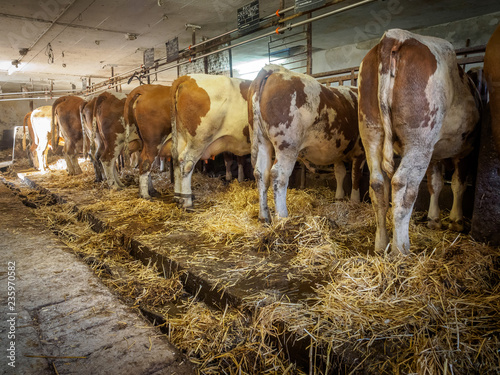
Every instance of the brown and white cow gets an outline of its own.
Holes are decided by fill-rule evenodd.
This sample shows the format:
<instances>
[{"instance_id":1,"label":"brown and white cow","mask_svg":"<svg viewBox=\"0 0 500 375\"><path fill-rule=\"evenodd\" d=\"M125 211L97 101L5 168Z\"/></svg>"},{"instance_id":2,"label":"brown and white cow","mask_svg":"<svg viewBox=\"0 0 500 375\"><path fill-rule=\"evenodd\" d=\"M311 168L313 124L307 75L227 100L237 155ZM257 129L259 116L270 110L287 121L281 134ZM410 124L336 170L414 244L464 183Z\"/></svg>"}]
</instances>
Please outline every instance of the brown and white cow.
<instances>
[{"instance_id":1,"label":"brown and white cow","mask_svg":"<svg viewBox=\"0 0 500 375\"><path fill-rule=\"evenodd\" d=\"M292 72L280 66L267 65L259 73L250 88L249 117L252 128L252 162L259 192L260 205L259 219L267 221L271 220L267 200L267 190L272 182L277 218L287 217L286 196L288 181L297 159L301 159L308 166L312 163L319 166L334 164L337 181L337 197L341 199L344 195L342 185L346 173L344 162L352 161L352 175L353 187L350 199L359 202L359 182L365 159L358 128L357 109L357 89L352 87L325 87L308 75ZM272 161L273 153L275 157L274 166Z\"/></svg>"},{"instance_id":2,"label":"brown and white cow","mask_svg":"<svg viewBox=\"0 0 500 375\"><path fill-rule=\"evenodd\" d=\"M168 158L170 154L170 142L166 142L167 137L171 134L171 87L160 85L141 85L130 92L125 103L124 116L126 125L132 129L137 129L138 134L142 142L142 150L139 157L139 193L140 197L148 199L156 193L152 183L150 172L155 159L158 155L163 159Z\"/></svg>"},{"instance_id":3,"label":"brown and white cow","mask_svg":"<svg viewBox=\"0 0 500 375\"><path fill-rule=\"evenodd\" d=\"M85 100L76 96L64 96L57 99L52 106L52 121L51 125L52 143L56 148L58 144L56 141L61 133L65 141L64 150L64 155L66 162L69 175L77 175L83 172L78 163L78 156L82 149L84 141L88 142L82 131L80 112L80 105Z\"/></svg>"},{"instance_id":4,"label":"brown and white cow","mask_svg":"<svg viewBox=\"0 0 500 375\"><path fill-rule=\"evenodd\" d=\"M488 85L490 112L491 110L492 128L492 133L498 154L500 155L500 24L494 32L487 44L484 59L484 74Z\"/></svg>"},{"instance_id":5,"label":"brown and white cow","mask_svg":"<svg viewBox=\"0 0 500 375\"><path fill-rule=\"evenodd\" d=\"M175 182L174 193L184 207L189 207L193 205L192 199L191 178L195 166L199 159L205 160L222 152L227 151L240 156L250 154L250 140L247 104L247 94L250 81L214 75L193 74L178 78L172 85L172 136L173 140L172 153L174 164Z\"/></svg>"},{"instance_id":6,"label":"brown and white cow","mask_svg":"<svg viewBox=\"0 0 500 375\"><path fill-rule=\"evenodd\" d=\"M400 29L394 29L386 32L378 44L368 52L361 64L359 76L359 111L360 131L366 153L370 174L370 194L375 212L377 226L375 244L375 251L384 251L389 241L386 226L386 215L389 205L389 181L392 185L393 227L392 249L408 255L410 246L409 235L409 222L420 184L429 167L428 180L431 196L431 202L428 214L430 221L439 223L438 197L443 185L443 178L437 162L451 157L455 167L452 182L454 201L450 216L454 228L463 229L462 199L465 188L464 173L461 163L466 155L471 152L474 130L479 118L476 99L476 89L462 69L458 66L454 49L450 43L442 39L417 35ZM401 156L401 162L395 171L393 149Z\"/></svg>"},{"instance_id":7,"label":"brown and white cow","mask_svg":"<svg viewBox=\"0 0 500 375\"><path fill-rule=\"evenodd\" d=\"M96 159L102 163L103 168L109 187L116 189L125 187L118 177L116 166L116 160L123 150L132 143L133 146L137 145L135 141L138 139L137 133L134 129L129 136L126 132L124 118L124 107L126 98L125 94L113 92L102 92L96 99L94 107L94 117L93 121L101 138L102 142L96 152ZM131 153L137 150L128 148ZM96 134L96 129L93 129L93 133ZM129 145L125 144L128 140Z\"/></svg>"}]
</instances>

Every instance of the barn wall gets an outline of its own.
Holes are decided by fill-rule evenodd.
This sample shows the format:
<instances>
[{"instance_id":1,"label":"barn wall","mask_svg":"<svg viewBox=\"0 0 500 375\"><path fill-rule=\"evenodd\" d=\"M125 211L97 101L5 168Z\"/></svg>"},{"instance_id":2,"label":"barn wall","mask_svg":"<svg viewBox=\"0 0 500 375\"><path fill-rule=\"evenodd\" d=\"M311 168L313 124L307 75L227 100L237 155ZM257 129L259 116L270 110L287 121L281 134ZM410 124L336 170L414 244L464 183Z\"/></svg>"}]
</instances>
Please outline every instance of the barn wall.
<instances>
[{"instance_id":1,"label":"barn wall","mask_svg":"<svg viewBox=\"0 0 500 375\"><path fill-rule=\"evenodd\" d=\"M10 130L15 126L22 126L22 124L25 114L30 111L29 100L23 100L21 101L0 101L0 148L4 148L3 145L11 145L11 140L5 139L4 141L4 136L12 137ZM41 106L52 104L53 100L34 100L34 108Z\"/></svg>"},{"instance_id":2,"label":"barn wall","mask_svg":"<svg viewBox=\"0 0 500 375\"><path fill-rule=\"evenodd\" d=\"M416 29L411 31L419 34L433 36L443 38L451 42L455 48L462 48L466 46L467 39L470 39L470 46L485 45L498 24L500 23L500 12L491 14L443 24L421 29ZM362 24L355 30L356 36L360 39L359 43L339 47L313 53L313 73L325 72L358 66L368 51L379 41L380 37L372 39L364 40L369 37L364 33Z\"/></svg>"}]
</instances>

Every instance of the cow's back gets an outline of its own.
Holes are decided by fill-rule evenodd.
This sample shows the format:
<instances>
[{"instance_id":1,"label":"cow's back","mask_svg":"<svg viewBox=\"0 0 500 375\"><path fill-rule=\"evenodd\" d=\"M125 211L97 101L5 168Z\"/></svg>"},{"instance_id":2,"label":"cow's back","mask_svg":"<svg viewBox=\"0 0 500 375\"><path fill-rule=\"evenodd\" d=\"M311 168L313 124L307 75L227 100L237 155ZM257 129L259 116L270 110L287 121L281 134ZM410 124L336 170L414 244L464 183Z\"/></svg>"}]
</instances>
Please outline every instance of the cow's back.
<instances>
[{"instance_id":1,"label":"cow's back","mask_svg":"<svg viewBox=\"0 0 500 375\"><path fill-rule=\"evenodd\" d=\"M250 153L250 144L247 103L247 93L250 82L245 80L221 76L201 74L194 74L181 77L172 84L172 97L176 120L176 132L186 140L191 150L204 150L211 155L203 154L202 159L225 151L234 153L238 155L244 155Z\"/></svg>"},{"instance_id":2,"label":"cow's back","mask_svg":"<svg viewBox=\"0 0 500 375\"><path fill-rule=\"evenodd\" d=\"M170 121L171 115L171 86L155 85L144 85L135 89L129 94L132 98L135 94L139 94L133 106L133 112L136 120L136 124L140 127L144 125L146 126L153 121L160 120L166 134L170 133L171 129L171 125Z\"/></svg>"},{"instance_id":3,"label":"cow's back","mask_svg":"<svg viewBox=\"0 0 500 375\"><path fill-rule=\"evenodd\" d=\"M371 119L376 124L379 119L382 123L386 140L384 147L384 157L391 158L392 148L389 143L395 142L395 149L399 154L410 147L434 150L432 159L439 160L455 156L471 150L464 142L472 132L479 118L479 114L469 80L458 65L452 45L443 39L417 35L404 30L394 29L386 32L380 42L367 56L362 62L361 82L365 79L369 81L360 84L360 112L369 126Z\"/></svg>"},{"instance_id":4,"label":"cow's back","mask_svg":"<svg viewBox=\"0 0 500 375\"><path fill-rule=\"evenodd\" d=\"M39 134L43 132L48 133L50 132L51 128L52 110L52 106L44 106L37 108L32 112L31 117L31 122L33 129L34 133Z\"/></svg>"},{"instance_id":5,"label":"cow's back","mask_svg":"<svg viewBox=\"0 0 500 375\"><path fill-rule=\"evenodd\" d=\"M318 165L327 165L342 160L352 160L352 156L362 154L358 125L357 89L353 87L327 87L322 85L310 76L290 71L282 67L274 65L268 65L261 71L260 76L251 89L252 93L258 93L252 101L253 107L253 117L257 116L259 124L257 131L262 131L278 150L293 149L300 153L299 157Z\"/></svg>"}]
</instances>

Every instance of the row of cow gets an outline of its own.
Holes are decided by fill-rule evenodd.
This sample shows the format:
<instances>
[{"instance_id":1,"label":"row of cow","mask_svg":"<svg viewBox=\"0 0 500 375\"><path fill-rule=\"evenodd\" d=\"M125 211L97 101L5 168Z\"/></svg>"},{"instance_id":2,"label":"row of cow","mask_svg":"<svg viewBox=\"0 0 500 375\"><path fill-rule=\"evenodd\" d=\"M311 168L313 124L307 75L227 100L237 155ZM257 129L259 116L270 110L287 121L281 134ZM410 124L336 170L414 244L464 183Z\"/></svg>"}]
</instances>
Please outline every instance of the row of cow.
<instances>
[{"instance_id":1,"label":"row of cow","mask_svg":"<svg viewBox=\"0 0 500 375\"><path fill-rule=\"evenodd\" d=\"M57 144L59 130L64 139L64 152L70 175L81 172L76 157L84 145L88 145L98 180L105 177L112 188L122 186L116 172L115 160L125 148L130 152L139 151L139 188L141 197L150 198L154 191L149 173L155 157L172 157L174 168L174 195L184 207L192 207L191 177L197 162L226 151L239 155L251 154L260 200L259 219L271 221L267 200L267 190L272 184L277 217L287 217L286 194L289 179L296 161L300 158L309 169L334 164L337 183L337 198L343 198L342 182L346 174L344 162L352 163L352 200L359 201L359 179L366 159L370 172L370 194L375 212L377 227L375 246L377 251L385 250L389 242L386 226L386 215L389 205L389 187L392 182L393 222L393 249L406 254L409 250L409 221L420 183L427 171L431 201L428 215L430 227L440 227L438 199L443 183L439 161L451 159L455 167L452 183L454 202L450 216L452 229L463 230L461 204L465 186L464 158L470 153L480 116L481 102L475 85L458 65L452 45L445 40L417 35L395 28L386 32L379 43L366 55L360 67L358 87L325 87L308 75L292 72L280 66L268 65L262 69L255 80L248 81L220 76L194 74L178 78L171 86L145 85L134 89L127 97L103 93L88 102L73 95L57 99L51 108L52 144ZM484 69L491 89L499 66L497 54L495 62ZM500 27L488 45L487 56L499 48ZM31 122L34 127L39 111L48 110L43 107L31 113ZM394 151L402 157L399 166L394 167Z\"/></svg>"}]
</instances>

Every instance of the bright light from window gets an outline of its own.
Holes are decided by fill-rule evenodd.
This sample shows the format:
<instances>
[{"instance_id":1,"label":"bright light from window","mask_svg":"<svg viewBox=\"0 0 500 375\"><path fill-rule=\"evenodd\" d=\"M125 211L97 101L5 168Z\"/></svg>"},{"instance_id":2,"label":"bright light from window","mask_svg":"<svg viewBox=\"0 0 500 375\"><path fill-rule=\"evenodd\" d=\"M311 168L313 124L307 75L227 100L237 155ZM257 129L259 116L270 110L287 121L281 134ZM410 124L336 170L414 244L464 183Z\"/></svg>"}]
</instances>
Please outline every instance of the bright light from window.
<instances>
[{"instance_id":1,"label":"bright light from window","mask_svg":"<svg viewBox=\"0 0 500 375\"><path fill-rule=\"evenodd\" d=\"M20 62L17 66L16 68L16 66L11 64L11 65L8 69L8 75L10 75L14 73L15 72L20 70L22 66Z\"/></svg>"},{"instance_id":2,"label":"bright light from window","mask_svg":"<svg viewBox=\"0 0 500 375\"><path fill-rule=\"evenodd\" d=\"M257 75L262 67L264 67L268 62L268 58L256 60L240 64L234 66L232 70L236 71L235 77L253 80Z\"/></svg>"}]
</instances>

